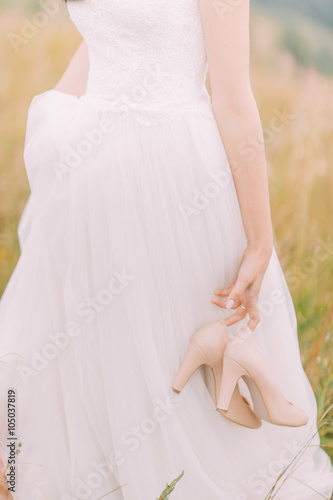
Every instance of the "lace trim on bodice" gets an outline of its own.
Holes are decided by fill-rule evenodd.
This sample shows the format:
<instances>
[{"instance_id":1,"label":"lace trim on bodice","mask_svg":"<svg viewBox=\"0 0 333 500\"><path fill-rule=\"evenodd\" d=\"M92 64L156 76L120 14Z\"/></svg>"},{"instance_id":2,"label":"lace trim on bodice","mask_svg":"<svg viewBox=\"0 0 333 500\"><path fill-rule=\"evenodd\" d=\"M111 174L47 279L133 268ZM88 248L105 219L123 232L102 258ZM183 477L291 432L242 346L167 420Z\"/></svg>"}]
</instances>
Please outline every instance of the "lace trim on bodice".
<instances>
[{"instance_id":1,"label":"lace trim on bodice","mask_svg":"<svg viewBox=\"0 0 333 500\"><path fill-rule=\"evenodd\" d=\"M90 69L87 90L87 99L97 107L104 109L125 109L133 114L144 123L156 122L188 110L212 115L210 98L205 86L207 70L207 61L198 0L121 0L83 0L69 2L68 6L71 17L86 41L89 49Z\"/></svg>"}]
</instances>

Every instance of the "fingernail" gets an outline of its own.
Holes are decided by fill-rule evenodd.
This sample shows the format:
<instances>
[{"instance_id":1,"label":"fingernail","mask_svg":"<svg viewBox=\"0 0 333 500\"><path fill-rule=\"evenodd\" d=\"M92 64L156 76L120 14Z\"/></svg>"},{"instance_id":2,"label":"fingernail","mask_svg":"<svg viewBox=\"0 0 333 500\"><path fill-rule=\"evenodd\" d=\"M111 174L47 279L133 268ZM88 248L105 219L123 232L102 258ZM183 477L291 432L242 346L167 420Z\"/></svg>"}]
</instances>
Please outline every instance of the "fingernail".
<instances>
[{"instance_id":1,"label":"fingernail","mask_svg":"<svg viewBox=\"0 0 333 500\"><path fill-rule=\"evenodd\" d=\"M228 309L232 309L233 305L234 305L234 301L233 299L229 299L226 304L226 308Z\"/></svg>"}]
</instances>

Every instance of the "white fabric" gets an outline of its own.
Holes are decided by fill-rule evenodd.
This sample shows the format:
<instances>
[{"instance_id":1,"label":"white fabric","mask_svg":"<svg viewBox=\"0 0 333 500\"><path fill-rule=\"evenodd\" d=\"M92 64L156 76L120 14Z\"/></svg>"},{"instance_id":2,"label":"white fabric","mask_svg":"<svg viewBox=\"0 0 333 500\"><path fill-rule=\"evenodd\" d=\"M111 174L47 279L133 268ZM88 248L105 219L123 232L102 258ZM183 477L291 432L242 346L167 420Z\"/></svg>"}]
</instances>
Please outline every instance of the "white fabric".
<instances>
[{"instance_id":1,"label":"white fabric","mask_svg":"<svg viewBox=\"0 0 333 500\"><path fill-rule=\"evenodd\" d=\"M77 98L52 90L35 97L29 111L24 159L32 191L18 230L22 253L0 303L1 413L1 454L4 461L8 455L6 397L8 387L17 388L17 433L22 445L18 460L18 488L14 500L52 500L97 499L119 485L127 484L109 496L115 500L155 500L168 483L185 471L170 498L174 500L264 500L281 470L316 431L316 400L301 365L294 306L274 249L259 298L262 320L255 333L287 398L310 414L310 424L300 429L281 428L264 422L259 430L246 429L225 419L216 410L205 387L202 368L196 372L180 395L173 394L171 386L192 335L201 326L225 314L210 302L216 288L230 285L236 275L246 243L237 197L224 148L204 86L207 65L197 0L82 0L69 3L71 16L89 43L91 66L87 95ZM279 500L318 500L333 493L333 469L316 436L289 471L293 473L276 495ZM144 100L130 100L131 91L146 78L145 70L154 64L163 66L164 75L155 88L147 89ZM243 324L229 328L232 336Z\"/></svg>"}]
</instances>

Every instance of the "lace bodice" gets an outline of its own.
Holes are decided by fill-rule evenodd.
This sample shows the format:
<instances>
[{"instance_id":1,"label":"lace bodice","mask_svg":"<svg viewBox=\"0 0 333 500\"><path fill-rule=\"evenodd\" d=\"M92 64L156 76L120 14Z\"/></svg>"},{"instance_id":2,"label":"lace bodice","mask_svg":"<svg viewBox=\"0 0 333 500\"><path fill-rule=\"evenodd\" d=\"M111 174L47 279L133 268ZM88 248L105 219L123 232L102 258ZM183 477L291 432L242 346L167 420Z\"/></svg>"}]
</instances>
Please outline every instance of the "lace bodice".
<instances>
[{"instance_id":1,"label":"lace bodice","mask_svg":"<svg viewBox=\"0 0 333 500\"><path fill-rule=\"evenodd\" d=\"M86 41L89 49L90 69L86 96L106 107L126 107L142 117L154 114L155 119L190 109L203 113L212 113L209 95L205 86L207 63L204 39L198 0L77 0L68 2L70 16Z\"/></svg>"}]
</instances>

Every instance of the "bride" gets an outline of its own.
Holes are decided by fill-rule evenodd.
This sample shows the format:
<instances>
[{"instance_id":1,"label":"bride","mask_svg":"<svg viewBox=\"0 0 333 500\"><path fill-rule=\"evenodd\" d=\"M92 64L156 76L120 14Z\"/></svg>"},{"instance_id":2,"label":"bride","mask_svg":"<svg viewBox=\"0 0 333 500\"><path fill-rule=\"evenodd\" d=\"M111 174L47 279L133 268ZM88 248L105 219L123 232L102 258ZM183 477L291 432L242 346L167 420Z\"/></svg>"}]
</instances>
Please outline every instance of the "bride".
<instances>
[{"instance_id":1,"label":"bride","mask_svg":"<svg viewBox=\"0 0 333 500\"><path fill-rule=\"evenodd\" d=\"M49 500L97 499L109 494L115 500L154 500L173 479L179 479L171 496L173 500L313 500L330 497L333 491L333 471L328 457L319 445L315 397L301 364L294 307L273 243L265 154L262 148L247 148L255 136L263 141L261 124L249 77L249 0L68 0L68 12L84 39L57 86L33 98L29 111L24 156L31 192L18 228L21 256L0 302L1 420L2 499ZM208 68L213 98L204 87ZM261 303L270 303L270 314L261 313Z\"/></svg>"}]
</instances>

